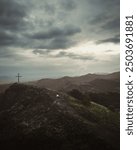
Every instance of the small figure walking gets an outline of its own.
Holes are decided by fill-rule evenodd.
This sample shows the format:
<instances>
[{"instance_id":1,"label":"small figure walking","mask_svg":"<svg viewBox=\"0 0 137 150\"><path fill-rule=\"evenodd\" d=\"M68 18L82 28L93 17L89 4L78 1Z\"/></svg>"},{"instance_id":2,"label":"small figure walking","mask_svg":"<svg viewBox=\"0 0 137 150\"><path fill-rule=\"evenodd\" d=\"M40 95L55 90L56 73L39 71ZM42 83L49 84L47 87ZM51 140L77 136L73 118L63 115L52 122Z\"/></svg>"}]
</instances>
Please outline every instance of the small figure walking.
<instances>
[{"instance_id":1,"label":"small figure walking","mask_svg":"<svg viewBox=\"0 0 137 150\"><path fill-rule=\"evenodd\" d=\"M23 77L19 75L21 74L17 73L19 74L16 76L18 79L18 84L20 81L20 77Z\"/></svg>"}]
</instances>

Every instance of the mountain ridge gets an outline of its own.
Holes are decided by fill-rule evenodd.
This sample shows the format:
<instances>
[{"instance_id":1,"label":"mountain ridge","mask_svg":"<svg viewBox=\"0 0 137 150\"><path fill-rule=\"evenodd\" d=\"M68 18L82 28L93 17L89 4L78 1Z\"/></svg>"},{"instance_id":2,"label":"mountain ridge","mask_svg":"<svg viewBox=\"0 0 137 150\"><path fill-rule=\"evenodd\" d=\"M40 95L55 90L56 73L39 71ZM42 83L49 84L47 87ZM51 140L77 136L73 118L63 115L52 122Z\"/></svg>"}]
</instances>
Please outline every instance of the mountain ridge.
<instances>
[{"instance_id":1,"label":"mountain ridge","mask_svg":"<svg viewBox=\"0 0 137 150\"><path fill-rule=\"evenodd\" d=\"M25 84L38 86L39 87L46 88L63 91L67 91L67 93L69 89L71 90L75 88L78 89L82 87L78 87L82 85L86 86L84 85L91 86L88 84L94 80L99 80L101 79L106 81L111 80L113 83L113 80L116 84L117 82L117 86L121 86L119 85L120 79L120 72L114 72L114 73L99 75L101 74L91 74L89 73L85 75L73 77L65 76L61 78L56 79L46 78L30 82L25 82ZM5 91L11 84L3 84L1 85L0 86L0 93ZM98 90L95 90L95 92L98 92ZM118 88L117 93L119 90ZM91 90L93 90L92 88Z\"/></svg>"},{"instance_id":2,"label":"mountain ridge","mask_svg":"<svg viewBox=\"0 0 137 150\"><path fill-rule=\"evenodd\" d=\"M102 89L98 91L98 89L93 89L93 85L91 89L92 81L95 84L96 81L101 80L108 83L109 88L105 91L104 92L107 92L108 89L109 92L114 90L114 91L118 92L119 90L120 89L115 87L120 87L120 74L119 72L115 72L115 73L104 75L89 74L80 76L78 77L68 77L56 79L43 79L39 80L33 84L39 87L47 88L56 90L68 92L69 90L76 89L80 90L84 92L88 90L91 91L99 92L103 92L103 90L106 89L107 85L104 85L105 88L102 88ZM110 82L113 82L115 86L113 89L113 85L110 89L111 84L110 83ZM102 86L102 84L101 84L97 86Z\"/></svg>"}]
</instances>

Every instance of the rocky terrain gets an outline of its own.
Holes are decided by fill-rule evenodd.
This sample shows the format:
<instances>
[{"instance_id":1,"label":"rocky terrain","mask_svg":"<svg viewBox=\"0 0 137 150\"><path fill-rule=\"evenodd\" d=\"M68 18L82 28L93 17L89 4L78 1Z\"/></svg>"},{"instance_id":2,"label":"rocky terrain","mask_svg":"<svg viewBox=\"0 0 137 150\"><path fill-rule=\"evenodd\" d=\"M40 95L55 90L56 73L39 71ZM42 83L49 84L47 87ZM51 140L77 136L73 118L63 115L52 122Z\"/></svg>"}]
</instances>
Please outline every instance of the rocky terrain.
<instances>
[{"instance_id":1,"label":"rocky terrain","mask_svg":"<svg viewBox=\"0 0 137 150\"><path fill-rule=\"evenodd\" d=\"M90 100L91 100L106 107L107 107L113 111L119 111L120 109L120 72L116 72L114 73L101 75L97 74L89 74L77 77L65 77L57 79L42 79L35 82L32 82L31 84L42 88L46 88L59 91L65 93L66 93L73 97L81 100L84 102L90 102Z\"/></svg>"},{"instance_id":2,"label":"rocky terrain","mask_svg":"<svg viewBox=\"0 0 137 150\"><path fill-rule=\"evenodd\" d=\"M119 134L119 111L114 111L109 108L106 104L105 97L103 101L104 104L100 104L100 99L98 98L99 103L95 102L97 95L93 95L88 93L88 95L82 92L76 93L80 91L71 91L75 89L66 92L60 91L62 90L49 89L32 85L18 84L13 84L2 93L0 95L0 149L4 149L25 150L29 150L33 149L40 150L119 150L119 141L120 143ZM113 108L116 108L115 104Z\"/></svg>"}]
</instances>

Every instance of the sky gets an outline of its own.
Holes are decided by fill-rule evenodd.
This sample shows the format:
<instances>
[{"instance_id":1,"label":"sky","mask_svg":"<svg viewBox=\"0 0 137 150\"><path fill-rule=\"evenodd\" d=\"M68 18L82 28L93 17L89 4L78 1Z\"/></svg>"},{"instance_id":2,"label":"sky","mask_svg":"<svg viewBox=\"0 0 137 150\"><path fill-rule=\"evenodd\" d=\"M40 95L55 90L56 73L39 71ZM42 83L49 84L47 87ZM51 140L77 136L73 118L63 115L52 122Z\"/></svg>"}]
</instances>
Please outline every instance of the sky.
<instances>
[{"instance_id":1,"label":"sky","mask_svg":"<svg viewBox=\"0 0 137 150\"><path fill-rule=\"evenodd\" d=\"M16 74L19 72L23 76L22 81L44 78L56 78L64 76L77 76L89 73L108 73L118 71L120 67L119 63L120 55L119 57L120 48L119 44L120 40L120 0L0 0L0 82L11 81L16 81Z\"/></svg>"}]
</instances>

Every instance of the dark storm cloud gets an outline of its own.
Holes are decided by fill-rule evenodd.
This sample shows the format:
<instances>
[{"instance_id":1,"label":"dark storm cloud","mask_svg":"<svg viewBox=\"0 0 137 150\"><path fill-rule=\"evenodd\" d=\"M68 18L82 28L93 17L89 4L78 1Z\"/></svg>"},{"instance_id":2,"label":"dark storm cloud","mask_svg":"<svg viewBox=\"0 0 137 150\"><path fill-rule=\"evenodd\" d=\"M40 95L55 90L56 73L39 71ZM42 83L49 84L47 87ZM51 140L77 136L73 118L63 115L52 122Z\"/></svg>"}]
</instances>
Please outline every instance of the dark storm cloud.
<instances>
[{"instance_id":1,"label":"dark storm cloud","mask_svg":"<svg viewBox=\"0 0 137 150\"><path fill-rule=\"evenodd\" d=\"M63 9L71 11L71 10L75 9L77 5L76 5L75 1L71 0L62 0L61 4L61 8L63 8Z\"/></svg>"},{"instance_id":2,"label":"dark storm cloud","mask_svg":"<svg viewBox=\"0 0 137 150\"><path fill-rule=\"evenodd\" d=\"M35 45L31 48L40 49L46 50L45 49L51 50L66 49L71 47L77 44L77 41L71 40L71 38L65 37L57 37L50 40L47 40L47 43L46 40L44 44L43 40L41 43L41 41L39 42L38 40L38 44Z\"/></svg>"},{"instance_id":3,"label":"dark storm cloud","mask_svg":"<svg viewBox=\"0 0 137 150\"><path fill-rule=\"evenodd\" d=\"M5 31L0 31L0 46L2 46L7 45L5 46L13 44L15 41L16 39L17 38L10 33Z\"/></svg>"},{"instance_id":4,"label":"dark storm cloud","mask_svg":"<svg viewBox=\"0 0 137 150\"><path fill-rule=\"evenodd\" d=\"M68 25L70 26L66 26L61 28L54 27L49 30L50 31L42 32L34 33L31 35L27 35L29 39L38 42L35 46L35 43L33 48L42 49L48 49L52 50L59 49L66 49L71 47L75 45L76 43L77 45L77 41L73 39L73 36L81 32L81 29L78 27L74 27L76 26Z\"/></svg>"},{"instance_id":5,"label":"dark storm cloud","mask_svg":"<svg viewBox=\"0 0 137 150\"><path fill-rule=\"evenodd\" d=\"M96 41L96 44L109 43L119 44L120 42L120 35L117 35L111 38L100 40Z\"/></svg>"},{"instance_id":6,"label":"dark storm cloud","mask_svg":"<svg viewBox=\"0 0 137 150\"><path fill-rule=\"evenodd\" d=\"M10 46L19 46L24 40L25 39L20 39L19 36L21 30L25 29L25 24L24 17L26 16L27 8L23 5L18 3L17 1L13 0L0 0L0 47L6 47L6 49ZM9 50L8 52L10 53ZM6 54L6 51L5 52Z\"/></svg>"},{"instance_id":7,"label":"dark storm cloud","mask_svg":"<svg viewBox=\"0 0 137 150\"><path fill-rule=\"evenodd\" d=\"M99 34L100 37L106 39L108 35L109 38L111 36L115 36L120 33L120 0L88 0L92 3L90 4L96 4L98 9L97 8L98 12L99 13L95 13L95 15L92 15L90 20L89 18L89 23L91 26L92 32L95 34ZM97 38L100 39L98 36L96 39L97 41Z\"/></svg>"},{"instance_id":8,"label":"dark storm cloud","mask_svg":"<svg viewBox=\"0 0 137 150\"><path fill-rule=\"evenodd\" d=\"M96 26L96 25L99 26L99 30L102 31L104 31L104 33L109 32L112 34L119 33L120 31L120 17L116 15L115 17L115 15L113 16L110 15L110 16L107 14L101 14L103 15L99 15L95 17L95 18L88 22L91 23L89 24Z\"/></svg>"},{"instance_id":9,"label":"dark storm cloud","mask_svg":"<svg viewBox=\"0 0 137 150\"><path fill-rule=\"evenodd\" d=\"M103 6L104 6L109 9L110 6L112 9L112 5L114 7L119 5L120 4L120 0L89 0L87 1L91 4L97 4L97 5L102 7Z\"/></svg>"},{"instance_id":10,"label":"dark storm cloud","mask_svg":"<svg viewBox=\"0 0 137 150\"><path fill-rule=\"evenodd\" d=\"M45 3L45 7L44 5L46 13L53 14L51 15L55 14L56 8L55 6L47 3Z\"/></svg>"},{"instance_id":11,"label":"dark storm cloud","mask_svg":"<svg viewBox=\"0 0 137 150\"><path fill-rule=\"evenodd\" d=\"M100 24L106 20L110 18L109 17L107 14L101 14L103 15L98 15L93 18L94 19L89 20L89 24L93 25Z\"/></svg>"},{"instance_id":12,"label":"dark storm cloud","mask_svg":"<svg viewBox=\"0 0 137 150\"><path fill-rule=\"evenodd\" d=\"M116 18L111 20L107 22L106 23L106 24L102 26L103 29L113 31L117 31L120 32L120 18L118 17ZM112 32L112 33L113 33L114 32Z\"/></svg>"},{"instance_id":13,"label":"dark storm cloud","mask_svg":"<svg viewBox=\"0 0 137 150\"><path fill-rule=\"evenodd\" d=\"M74 0L55 0L47 1L49 0L42 1L30 0L29 2L26 0L16 1L18 0L0 0L0 31L4 31L3 32L0 37L1 41L0 46L7 46L5 47L11 46L28 48L49 49L66 49L71 47L77 44L87 40L100 41L105 40L101 42L111 42L118 43L116 38L111 38L107 40L109 37L113 37L117 34L119 34L119 0L89 0L81 1L83 0L78 1ZM86 23L87 20L90 23ZM77 37L76 39L75 34ZM70 11L70 13L67 12Z\"/></svg>"},{"instance_id":14,"label":"dark storm cloud","mask_svg":"<svg viewBox=\"0 0 137 150\"><path fill-rule=\"evenodd\" d=\"M0 52L2 48L3 50L3 48L7 49L12 47L13 49L18 47L23 48L21 47L26 47L29 46L24 44L28 43L27 39L21 35L15 32L14 32L7 30L2 30L4 31L0 30ZM14 53L14 49L12 52Z\"/></svg>"},{"instance_id":15,"label":"dark storm cloud","mask_svg":"<svg viewBox=\"0 0 137 150\"><path fill-rule=\"evenodd\" d=\"M15 1L13 0L0 0L0 28L5 29L13 30L17 30L23 22L22 20L23 18L26 14L25 6L21 5Z\"/></svg>"},{"instance_id":16,"label":"dark storm cloud","mask_svg":"<svg viewBox=\"0 0 137 150\"><path fill-rule=\"evenodd\" d=\"M57 28L53 28L50 30L46 32L41 32L35 33L29 37L33 38L31 39L37 39L42 40L56 38L64 37L68 36L72 36L77 33L81 32L81 29L76 27L71 26L67 26L69 27L65 27L64 29Z\"/></svg>"}]
</instances>

